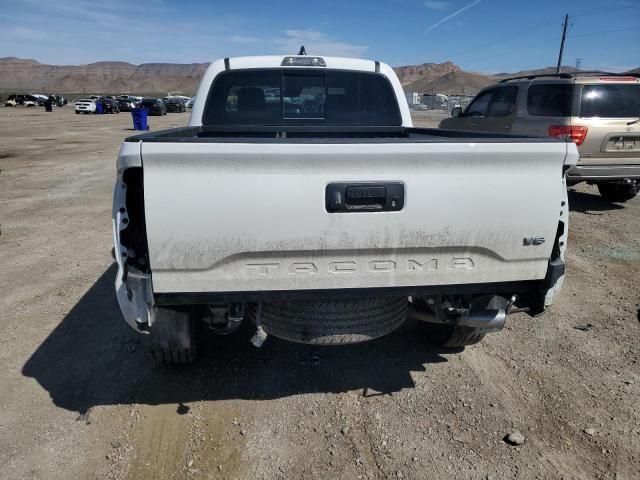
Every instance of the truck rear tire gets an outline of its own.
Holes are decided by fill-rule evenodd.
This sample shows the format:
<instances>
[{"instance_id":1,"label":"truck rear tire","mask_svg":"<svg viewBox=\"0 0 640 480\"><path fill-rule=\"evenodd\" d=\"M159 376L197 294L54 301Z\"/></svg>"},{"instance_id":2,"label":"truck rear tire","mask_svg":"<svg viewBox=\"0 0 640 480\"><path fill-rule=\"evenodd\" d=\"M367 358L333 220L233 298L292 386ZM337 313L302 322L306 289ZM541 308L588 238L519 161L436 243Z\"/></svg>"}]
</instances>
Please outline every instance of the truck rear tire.
<instances>
[{"instance_id":1,"label":"truck rear tire","mask_svg":"<svg viewBox=\"0 0 640 480\"><path fill-rule=\"evenodd\" d=\"M640 189L640 183L636 180L629 183L615 182L601 182L597 184L598 189L602 197L606 200L613 202L620 202L622 203L632 199L637 195Z\"/></svg>"},{"instance_id":2,"label":"truck rear tire","mask_svg":"<svg viewBox=\"0 0 640 480\"><path fill-rule=\"evenodd\" d=\"M429 323L423 323L422 325L426 332L430 342L441 347L454 348L464 347L478 343L485 337L485 333L479 333L479 328L464 326Z\"/></svg>"},{"instance_id":3,"label":"truck rear tire","mask_svg":"<svg viewBox=\"0 0 640 480\"><path fill-rule=\"evenodd\" d=\"M367 297L361 298L319 301L313 300L304 300L285 302L263 302L260 313L260 324L267 333L279 338L300 343L320 345L333 345L358 343L381 337L397 329L406 320L408 301L407 297ZM249 309L250 316L255 320L257 315L258 305L253 303Z\"/></svg>"},{"instance_id":4,"label":"truck rear tire","mask_svg":"<svg viewBox=\"0 0 640 480\"><path fill-rule=\"evenodd\" d=\"M175 309L160 307L156 309L155 319L150 330L150 351L155 363L159 365L171 366L176 365L185 365L193 363L197 360L199 352L198 344L201 321L192 309Z\"/></svg>"}]
</instances>

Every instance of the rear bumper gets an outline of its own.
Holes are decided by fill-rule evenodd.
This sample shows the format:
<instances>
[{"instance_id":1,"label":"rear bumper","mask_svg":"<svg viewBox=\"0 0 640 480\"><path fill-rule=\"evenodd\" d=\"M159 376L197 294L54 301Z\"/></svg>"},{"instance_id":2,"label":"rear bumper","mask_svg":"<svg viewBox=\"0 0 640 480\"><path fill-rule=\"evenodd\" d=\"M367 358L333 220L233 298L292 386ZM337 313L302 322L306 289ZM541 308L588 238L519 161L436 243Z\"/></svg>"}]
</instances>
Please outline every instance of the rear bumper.
<instances>
[{"instance_id":1,"label":"rear bumper","mask_svg":"<svg viewBox=\"0 0 640 480\"><path fill-rule=\"evenodd\" d=\"M413 296L459 294L502 294L509 295L540 291L545 279L508 282L493 282L477 284L434 285L424 286L400 287L356 288L334 289L259 291L231 292L192 292L154 293L154 304L160 306L167 306L208 304L224 302L248 302L271 301L310 300L383 296Z\"/></svg>"},{"instance_id":2,"label":"rear bumper","mask_svg":"<svg viewBox=\"0 0 640 480\"><path fill-rule=\"evenodd\" d=\"M627 178L640 179L640 164L636 165L577 165L569 170L567 174L568 183L576 183L584 181L601 180L613 180Z\"/></svg>"}]
</instances>

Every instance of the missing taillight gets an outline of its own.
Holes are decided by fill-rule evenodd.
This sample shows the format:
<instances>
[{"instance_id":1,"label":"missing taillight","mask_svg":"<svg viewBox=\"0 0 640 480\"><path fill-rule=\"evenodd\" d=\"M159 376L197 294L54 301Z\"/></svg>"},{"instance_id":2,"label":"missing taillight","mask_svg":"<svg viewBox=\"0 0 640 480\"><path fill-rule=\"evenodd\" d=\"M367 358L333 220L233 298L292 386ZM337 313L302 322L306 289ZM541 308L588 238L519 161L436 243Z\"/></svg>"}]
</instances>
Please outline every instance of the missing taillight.
<instances>
[{"instance_id":1,"label":"missing taillight","mask_svg":"<svg viewBox=\"0 0 640 480\"><path fill-rule=\"evenodd\" d=\"M125 210L128 216L128 220L122 222L128 226L120 234L120 240L122 245L127 248L127 252L128 256L127 261L128 264L143 272L148 272L149 268L148 251L146 232L146 226L144 210L143 173L142 168L138 167L126 169L123 175L123 181L126 185L127 190L126 197L126 206Z\"/></svg>"},{"instance_id":2,"label":"missing taillight","mask_svg":"<svg viewBox=\"0 0 640 480\"><path fill-rule=\"evenodd\" d=\"M553 126L549 126L548 131L549 136L558 138L567 139L571 140L578 146L582 145L586 137L588 130L586 126Z\"/></svg>"}]
</instances>

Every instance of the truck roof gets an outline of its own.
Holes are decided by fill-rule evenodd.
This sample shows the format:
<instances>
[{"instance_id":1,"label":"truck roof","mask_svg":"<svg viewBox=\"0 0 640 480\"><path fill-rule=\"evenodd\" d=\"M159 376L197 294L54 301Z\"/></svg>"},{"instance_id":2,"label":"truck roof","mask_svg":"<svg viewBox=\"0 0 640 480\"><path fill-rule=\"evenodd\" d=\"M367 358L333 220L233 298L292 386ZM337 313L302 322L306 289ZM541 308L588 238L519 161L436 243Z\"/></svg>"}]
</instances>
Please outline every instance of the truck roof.
<instances>
[{"instance_id":1,"label":"truck roof","mask_svg":"<svg viewBox=\"0 0 640 480\"><path fill-rule=\"evenodd\" d=\"M281 67L294 68L304 68L315 67L311 64L301 65L291 65L284 63L286 59L290 58L302 61L316 58L324 61L325 65L318 65L317 68L323 68L366 71L376 71L376 65L377 63L380 67L385 64L371 60L356 58L307 55L266 55L264 56L253 56L231 57L213 62L212 65L221 62L231 70L253 68L277 68Z\"/></svg>"}]
</instances>

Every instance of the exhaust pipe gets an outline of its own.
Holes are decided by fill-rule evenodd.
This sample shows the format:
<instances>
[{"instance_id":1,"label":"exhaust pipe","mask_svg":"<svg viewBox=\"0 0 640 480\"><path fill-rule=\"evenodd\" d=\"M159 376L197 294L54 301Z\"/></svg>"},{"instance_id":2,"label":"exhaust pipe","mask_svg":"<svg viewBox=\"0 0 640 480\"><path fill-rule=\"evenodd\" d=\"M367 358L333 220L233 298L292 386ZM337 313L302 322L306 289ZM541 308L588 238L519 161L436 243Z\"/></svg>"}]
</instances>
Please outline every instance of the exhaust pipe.
<instances>
[{"instance_id":1,"label":"exhaust pipe","mask_svg":"<svg viewBox=\"0 0 640 480\"><path fill-rule=\"evenodd\" d=\"M456 324L482 329L483 333L498 332L504 328L506 321L506 311L502 309L485 309L481 310L469 310L466 314L462 315Z\"/></svg>"},{"instance_id":2,"label":"exhaust pipe","mask_svg":"<svg viewBox=\"0 0 640 480\"><path fill-rule=\"evenodd\" d=\"M488 309L464 310L458 315L446 318L441 318L432 312L416 308L414 305L410 304L409 311L409 316L421 321L428 323L436 323L448 325L459 325L482 329L480 333L490 333L497 332L503 329L506 323L507 311L504 309Z\"/></svg>"}]
</instances>

